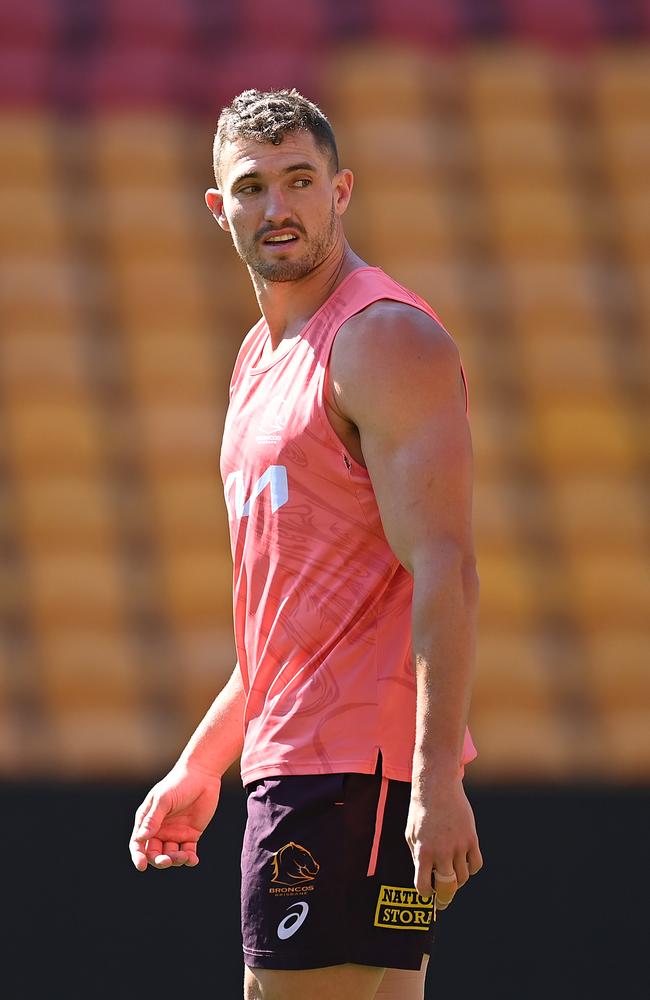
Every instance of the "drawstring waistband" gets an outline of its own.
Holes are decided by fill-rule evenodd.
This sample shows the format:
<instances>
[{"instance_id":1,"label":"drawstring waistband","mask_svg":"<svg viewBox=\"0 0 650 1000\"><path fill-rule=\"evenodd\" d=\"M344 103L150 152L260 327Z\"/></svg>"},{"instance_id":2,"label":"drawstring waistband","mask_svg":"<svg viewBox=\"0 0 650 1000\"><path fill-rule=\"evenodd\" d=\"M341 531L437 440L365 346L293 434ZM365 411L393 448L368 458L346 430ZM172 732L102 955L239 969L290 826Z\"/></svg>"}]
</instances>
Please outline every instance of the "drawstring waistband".
<instances>
[{"instance_id":1,"label":"drawstring waistband","mask_svg":"<svg viewBox=\"0 0 650 1000\"><path fill-rule=\"evenodd\" d=\"M368 877L373 876L376 870L378 854L381 837L388 787L388 778L382 774L378 801L376 815L374 836L372 846L367 874Z\"/></svg>"}]
</instances>

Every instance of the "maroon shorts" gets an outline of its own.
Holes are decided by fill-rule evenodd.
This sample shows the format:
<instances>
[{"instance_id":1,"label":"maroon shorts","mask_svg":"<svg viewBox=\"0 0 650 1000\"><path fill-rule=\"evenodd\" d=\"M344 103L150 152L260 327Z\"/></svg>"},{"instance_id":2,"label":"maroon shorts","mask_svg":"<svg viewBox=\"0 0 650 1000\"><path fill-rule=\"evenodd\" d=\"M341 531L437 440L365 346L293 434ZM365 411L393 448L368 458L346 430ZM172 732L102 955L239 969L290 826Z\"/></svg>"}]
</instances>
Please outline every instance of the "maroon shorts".
<instances>
[{"instance_id":1,"label":"maroon shorts","mask_svg":"<svg viewBox=\"0 0 650 1000\"><path fill-rule=\"evenodd\" d=\"M430 952L435 916L432 898L419 896L414 888L414 866L405 835L411 785L373 775L348 773L311 776L292 776L261 779L248 786L248 818L242 850L242 930L245 963L251 968L306 969L349 963L414 970L420 968L424 953Z\"/></svg>"}]
</instances>

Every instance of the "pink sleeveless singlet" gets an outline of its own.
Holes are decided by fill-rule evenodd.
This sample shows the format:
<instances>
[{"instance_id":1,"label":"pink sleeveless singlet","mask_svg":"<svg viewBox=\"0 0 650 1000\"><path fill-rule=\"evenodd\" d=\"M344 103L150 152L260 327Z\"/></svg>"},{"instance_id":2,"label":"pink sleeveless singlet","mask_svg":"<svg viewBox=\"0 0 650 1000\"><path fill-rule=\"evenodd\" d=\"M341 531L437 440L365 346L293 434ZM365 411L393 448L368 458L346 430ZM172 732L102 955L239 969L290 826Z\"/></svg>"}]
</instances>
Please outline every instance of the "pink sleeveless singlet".
<instances>
[{"instance_id":1,"label":"pink sleeveless singlet","mask_svg":"<svg viewBox=\"0 0 650 1000\"><path fill-rule=\"evenodd\" d=\"M326 374L334 337L347 319L380 299L390 299L419 308L437 320L428 304L374 267L363 267L349 274L303 328L301 335L268 363L256 367L269 333L263 319L246 336L235 364L221 455L221 469L228 512L234 569L234 620L236 647L246 696L244 745L241 766L243 784L265 776L346 772L374 773L380 751L384 777L410 781L414 743L416 690L411 648L412 578L397 560L385 537L369 474L348 452L329 423L324 402ZM460 765L477 756L467 729Z\"/></svg>"}]
</instances>

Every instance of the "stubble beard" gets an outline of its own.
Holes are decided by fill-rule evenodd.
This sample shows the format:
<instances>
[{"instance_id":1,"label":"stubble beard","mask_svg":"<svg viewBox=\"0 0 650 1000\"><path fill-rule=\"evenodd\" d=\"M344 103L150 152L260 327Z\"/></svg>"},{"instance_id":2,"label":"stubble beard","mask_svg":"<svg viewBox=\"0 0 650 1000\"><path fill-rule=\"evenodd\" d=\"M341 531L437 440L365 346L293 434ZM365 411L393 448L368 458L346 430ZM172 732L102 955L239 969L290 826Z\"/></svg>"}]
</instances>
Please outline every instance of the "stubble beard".
<instances>
[{"instance_id":1,"label":"stubble beard","mask_svg":"<svg viewBox=\"0 0 650 1000\"><path fill-rule=\"evenodd\" d=\"M233 243L238 254L244 263L255 273L266 281L283 282L295 281L304 277L317 267L328 255L334 243L337 216L333 204L327 226L308 243L302 256L296 260L282 260L272 261L261 258L256 241L244 246L232 232ZM306 239L302 234L301 239Z\"/></svg>"}]
</instances>

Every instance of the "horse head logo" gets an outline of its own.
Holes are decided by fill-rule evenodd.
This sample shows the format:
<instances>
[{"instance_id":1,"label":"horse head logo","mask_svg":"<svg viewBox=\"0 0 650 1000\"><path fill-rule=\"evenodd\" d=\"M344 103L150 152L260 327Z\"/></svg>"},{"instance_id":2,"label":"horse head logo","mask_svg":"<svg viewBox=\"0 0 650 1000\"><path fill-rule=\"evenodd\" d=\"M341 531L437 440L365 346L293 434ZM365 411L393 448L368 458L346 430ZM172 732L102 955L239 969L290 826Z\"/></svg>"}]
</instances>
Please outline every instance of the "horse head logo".
<instances>
[{"instance_id":1,"label":"horse head logo","mask_svg":"<svg viewBox=\"0 0 650 1000\"><path fill-rule=\"evenodd\" d=\"M294 842L289 842L273 855L273 873L272 882L283 885L295 885L314 880L320 867L309 850Z\"/></svg>"}]
</instances>

